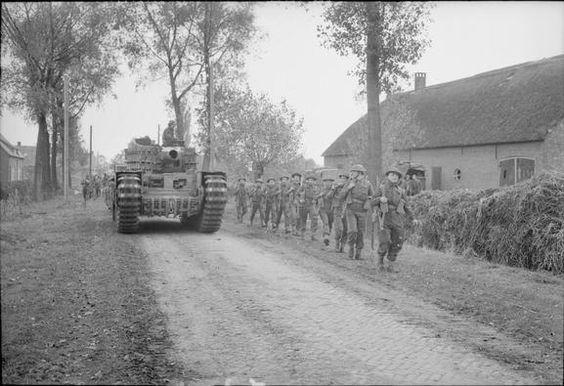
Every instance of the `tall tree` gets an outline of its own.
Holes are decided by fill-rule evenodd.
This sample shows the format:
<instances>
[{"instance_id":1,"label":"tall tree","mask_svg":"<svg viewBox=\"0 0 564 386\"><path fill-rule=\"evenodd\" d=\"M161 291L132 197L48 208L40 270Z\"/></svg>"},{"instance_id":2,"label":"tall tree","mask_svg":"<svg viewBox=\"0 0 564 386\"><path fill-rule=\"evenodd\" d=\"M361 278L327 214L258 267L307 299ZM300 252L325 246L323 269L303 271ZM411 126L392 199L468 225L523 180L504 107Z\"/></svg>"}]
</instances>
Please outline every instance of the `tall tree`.
<instances>
[{"instance_id":1,"label":"tall tree","mask_svg":"<svg viewBox=\"0 0 564 386\"><path fill-rule=\"evenodd\" d=\"M212 131L214 120L212 111L214 102L213 98L215 87L233 71L242 66L241 54L245 52L248 44L257 32L254 24L253 3L247 2L236 3L232 2L198 2L198 12L191 15L198 28L193 32L196 44L195 49L204 64L206 91L205 102L207 114L207 118L203 120L204 126L204 157L203 166L204 170L209 170L213 135Z\"/></svg>"},{"instance_id":2,"label":"tall tree","mask_svg":"<svg viewBox=\"0 0 564 386\"><path fill-rule=\"evenodd\" d=\"M111 32L112 14L108 4L98 3L52 3L14 3L2 5L2 84L3 92L7 92L8 106L27 111L27 116L38 124L38 134L34 183L35 199L43 198L45 193L54 188L50 166L51 156L56 157L56 144L51 154L48 124L49 114L54 112L55 116L51 121L52 138L56 143L57 112L61 107L62 78L64 74L70 75L89 67L102 71L98 64L104 63L105 76L117 75L117 66L110 55L101 55L100 52L107 52L104 47ZM79 84L83 84L82 77ZM116 71L107 71L112 68Z\"/></svg>"},{"instance_id":3,"label":"tall tree","mask_svg":"<svg viewBox=\"0 0 564 386\"><path fill-rule=\"evenodd\" d=\"M434 5L427 2L333 2L328 4L323 14L325 24L318 26L318 34L324 46L333 49L342 56L353 54L359 60L356 68L352 71L357 78L360 85L366 87L367 105L367 145L364 157L371 181L376 182L382 173L382 141L379 99L382 92L394 93L400 79L409 79L406 65L417 63L429 43L425 33L429 20L430 11Z\"/></svg>"},{"instance_id":4,"label":"tall tree","mask_svg":"<svg viewBox=\"0 0 564 386\"><path fill-rule=\"evenodd\" d=\"M174 113L177 131L174 135L181 140L190 122L185 122L185 118L189 113L189 106L188 99L190 91L201 82L200 75L204 68L204 63L199 54L195 49L196 43L195 36L197 28L197 20L196 16L200 11L201 6L195 2L141 2L122 4L120 10L123 44L130 68L139 69L145 78L148 73L153 80L163 77L167 78L170 89L170 98L168 102Z\"/></svg>"},{"instance_id":5,"label":"tall tree","mask_svg":"<svg viewBox=\"0 0 564 386\"><path fill-rule=\"evenodd\" d=\"M213 139L219 159L231 164L236 164L251 167L256 177L263 176L265 166L273 164L284 164L294 159L298 154L301 144L303 133L303 118L297 116L294 110L284 101L278 105L274 104L264 95L255 95L250 89L242 90L221 86L216 93L216 105L217 117ZM207 141L206 133L200 133L199 142ZM205 109L201 109L201 116L205 116Z\"/></svg>"}]
</instances>

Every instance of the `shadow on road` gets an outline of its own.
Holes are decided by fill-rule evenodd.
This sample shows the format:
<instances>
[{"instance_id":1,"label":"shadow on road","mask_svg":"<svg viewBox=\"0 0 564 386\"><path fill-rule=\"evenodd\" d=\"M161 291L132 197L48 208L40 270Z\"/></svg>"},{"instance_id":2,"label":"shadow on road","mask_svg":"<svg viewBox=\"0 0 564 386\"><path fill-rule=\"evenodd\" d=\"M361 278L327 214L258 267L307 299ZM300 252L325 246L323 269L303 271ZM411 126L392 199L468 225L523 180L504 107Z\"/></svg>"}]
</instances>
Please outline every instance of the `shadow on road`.
<instances>
[{"instance_id":1,"label":"shadow on road","mask_svg":"<svg viewBox=\"0 0 564 386\"><path fill-rule=\"evenodd\" d=\"M202 233L197 231L194 226L182 224L179 219L165 218L141 218L139 222L139 229L137 233L138 234L205 234L212 235L215 233Z\"/></svg>"}]
</instances>

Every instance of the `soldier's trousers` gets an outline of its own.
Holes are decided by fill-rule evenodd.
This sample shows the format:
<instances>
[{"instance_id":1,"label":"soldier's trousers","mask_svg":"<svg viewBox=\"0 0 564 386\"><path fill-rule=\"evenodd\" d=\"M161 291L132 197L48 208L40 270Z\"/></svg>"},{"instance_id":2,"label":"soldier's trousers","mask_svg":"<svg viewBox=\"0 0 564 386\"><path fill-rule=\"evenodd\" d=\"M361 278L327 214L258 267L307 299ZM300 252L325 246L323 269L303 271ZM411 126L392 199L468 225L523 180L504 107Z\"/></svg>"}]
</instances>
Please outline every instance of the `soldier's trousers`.
<instances>
[{"instance_id":1,"label":"soldier's trousers","mask_svg":"<svg viewBox=\"0 0 564 386\"><path fill-rule=\"evenodd\" d=\"M347 237L347 225L345 215L344 217L342 208L333 210L334 219L333 226L335 236L335 240L336 246L343 245L346 243Z\"/></svg>"},{"instance_id":2,"label":"soldier's trousers","mask_svg":"<svg viewBox=\"0 0 564 386\"><path fill-rule=\"evenodd\" d=\"M248 207L247 208L247 203L237 203L237 218L239 222L242 222L243 220L243 216L247 213Z\"/></svg>"},{"instance_id":3,"label":"soldier's trousers","mask_svg":"<svg viewBox=\"0 0 564 386\"><path fill-rule=\"evenodd\" d=\"M293 227L292 220L291 211L291 207L289 202L281 202L278 211L276 221L276 228L279 228L280 221L282 216L283 213L284 215L284 226L286 231L288 231Z\"/></svg>"},{"instance_id":4,"label":"soldier's trousers","mask_svg":"<svg viewBox=\"0 0 564 386\"><path fill-rule=\"evenodd\" d=\"M311 222L310 229L313 235L316 233L318 225L318 215L315 206L315 204L311 203L307 203L301 207L300 226L301 233L304 234L306 230L307 219L309 214L310 222Z\"/></svg>"},{"instance_id":5,"label":"soldier's trousers","mask_svg":"<svg viewBox=\"0 0 564 386\"><path fill-rule=\"evenodd\" d=\"M278 211L278 200L268 200L266 201L265 212L265 224L268 224L269 220L272 224L274 224L276 219L276 215Z\"/></svg>"},{"instance_id":6,"label":"soldier's trousers","mask_svg":"<svg viewBox=\"0 0 564 386\"><path fill-rule=\"evenodd\" d=\"M293 232L297 233L297 232L301 230L300 222L301 218L300 216L301 214L301 210L299 206L295 204L290 203L290 213L291 219L290 219L292 227Z\"/></svg>"},{"instance_id":7,"label":"soldier's trousers","mask_svg":"<svg viewBox=\"0 0 564 386\"><path fill-rule=\"evenodd\" d=\"M254 217L258 209L260 215L261 225L261 226L265 224L264 219L264 213L263 206L259 203L252 202L252 206L250 218L250 223L252 226L254 218Z\"/></svg>"},{"instance_id":8,"label":"soldier's trousers","mask_svg":"<svg viewBox=\"0 0 564 386\"><path fill-rule=\"evenodd\" d=\"M350 209L346 209L345 211L347 231L348 231L348 243L351 248L356 246L356 249L359 250L364 247L364 236L366 224L366 211L355 211Z\"/></svg>"},{"instance_id":9,"label":"soldier's trousers","mask_svg":"<svg viewBox=\"0 0 564 386\"><path fill-rule=\"evenodd\" d=\"M379 229L378 236L379 245L378 248L378 253L381 257L387 255L388 260L395 261L399 252L401 251L403 245L404 239L404 231L402 226L398 224L386 224L385 222L383 229Z\"/></svg>"},{"instance_id":10,"label":"soldier's trousers","mask_svg":"<svg viewBox=\"0 0 564 386\"><path fill-rule=\"evenodd\" d=\"M321 218L321 220L323 224L323 236L328 238L331 233L331 232L333 225L333 212L322 209L321 209L319 214Z\"/></svg>"}]
</instances>

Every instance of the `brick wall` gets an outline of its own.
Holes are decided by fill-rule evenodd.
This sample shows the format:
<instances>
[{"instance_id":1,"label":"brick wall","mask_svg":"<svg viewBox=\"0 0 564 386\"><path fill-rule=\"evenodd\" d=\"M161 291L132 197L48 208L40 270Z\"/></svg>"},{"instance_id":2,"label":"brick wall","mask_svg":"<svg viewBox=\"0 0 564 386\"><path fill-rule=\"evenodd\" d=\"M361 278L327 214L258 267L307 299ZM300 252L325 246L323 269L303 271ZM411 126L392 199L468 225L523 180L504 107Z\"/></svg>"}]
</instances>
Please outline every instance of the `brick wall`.
<instances>
[{"instance_id":1,"label":"brick wall","mask_svg":"<svg viewBox=\"0 0 564 386\"><path fill-rule=\"evenodd\" d=\"M535 173L537 174L544 169L543 152L544 144L540 142L530 142L528 143L491 145L435 149L427 149L395 152L400 160L407 160L424 165L426 170L426 189L431 189L431 175L433 167L441 167L441 190L448 190L462 188L466 188L474 190L497 187L499 186L499 162L504 159L514 157L520 157L531 158L535 160ZM460 179L455 178L456 169L460 170Z\"/></svg>"},{"instance_id":2,"label":"brick wall","mask_svg":"<svg viewBox=\"0 0 564 386\"><path fill-rule=\"evenodd\" d=\"M542 147L541 158L542 168L545 170L556 170L564 173L564 119L557 126L548 133Z\"/></svg>"},{"instance_id":3,"label":"brick wall","mask_svg":"<svg viewBox=\"0 0 564 386\"><path fill-rule=\"evenodd\" d=\"M324 157L324 166L328 168L344 169L348 169L349 167L353 165L353 158L349 156L345 155L341 156L330 156Z\"/></svg>"}]
</instances>

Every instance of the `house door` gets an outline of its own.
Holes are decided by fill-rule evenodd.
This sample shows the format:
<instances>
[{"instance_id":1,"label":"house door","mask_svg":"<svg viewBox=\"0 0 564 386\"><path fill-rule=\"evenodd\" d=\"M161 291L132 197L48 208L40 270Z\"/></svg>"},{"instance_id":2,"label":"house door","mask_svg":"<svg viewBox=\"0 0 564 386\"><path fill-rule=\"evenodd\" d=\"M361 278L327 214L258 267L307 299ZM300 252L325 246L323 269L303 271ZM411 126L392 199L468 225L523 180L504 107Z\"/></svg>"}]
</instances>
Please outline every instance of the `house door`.
<instances>
[{"instance_id":1,"label":"house door","mask_svg":"<svg viewBox=\"0 0 564 386\"><path fill-rule=\"evenodd\" d=\"M431 172L431 189L434 190L440 190L441 188L441 180L442 168L440 167L432 167Z\"/></svg>"},{"instance_id":2,"label":"house door","mask_svg":"<svg viewBox=\"0 0 564 386\"><path fill-rule=\"evenodd\" d=\"M534 175L535 163L534 159L523 158L519 158L516 160L517 164L517 175L516 177L517 183L530 178Z\"/></svg>"},{"instance_id":3,"label":"house door","mask_svg":"<svg viewBox=\"0 0 564 386\"><path fill-rule=\"evenodd\" d=\"M500 181L499 186L507 186L515 184L515 159L507 159L499 163L500 167Z\"/></svg>"}]
</instances>

